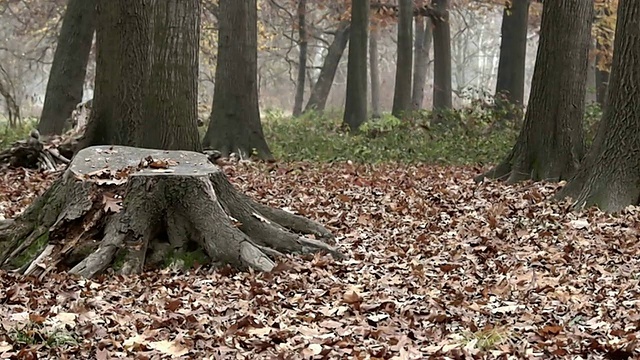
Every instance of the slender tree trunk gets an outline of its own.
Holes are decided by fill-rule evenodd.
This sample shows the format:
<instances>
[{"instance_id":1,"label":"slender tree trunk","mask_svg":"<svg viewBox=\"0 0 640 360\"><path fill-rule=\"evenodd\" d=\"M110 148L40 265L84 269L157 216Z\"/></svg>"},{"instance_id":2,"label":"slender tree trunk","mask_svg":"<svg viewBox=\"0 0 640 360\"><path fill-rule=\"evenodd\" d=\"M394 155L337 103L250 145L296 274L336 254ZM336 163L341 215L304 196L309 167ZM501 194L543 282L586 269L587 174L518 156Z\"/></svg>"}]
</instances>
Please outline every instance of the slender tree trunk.
<instances>
[{"instance_id":1,"label":"slender tree trunk","mask_svg":"<svg viewBox=\"0 0 640 360\"><path fill-rule=\"evenodd\" d=\"M92 44L96 17L96 0L69 0L67 6L58 40L54 57L49 76L43 108L38 128L39 132L44 135L61 134L69 117L82 98L87 65Z\"/></svg>"},{"instance_id":2,"label":"slender tree trunk","mask_svg":"<svg viewBox=\"0 0 640 360\"><path fill-rule=\"evenodd\" d=\"M434 78L433 107L434 111L438 112L452 108L451 59L451 42L449 16L449 10L450 0L433 0L434 15L432 21L434 26L433 33L434 59ZM437 123L442 122L443 118L440 116L436 116L435 121Z\"/></svg>"},{"instance_id":3,"label":"slender tree trunk","mask_svg":"<svg viewBox=\"0 0 640 360\"><path fill-rule=\"evenodd\" d=\"M347 74L346 99L343 123L348 126L351 131L355 132L359 129L360 125L366 121L367 117L367 53L369 18L369 8L370 4L369 0L352 0L352 11Z\"/></svg>"},{"instance_id":4,"label":"slender tree trunk","mask_svg":"<svg viewBox=\"0 0 640 360\"><path fill-rule=\"evenodd\" d=\"M197 89L200 13L200 0L165 0L156 2L153 19L153 46L151 54L151 71L145 103L145 118L143 122L144 132L142 147L155 149L200 151L201 147L197 126Z\"/></svg>"},{"instance_id":5,"label":"slender tree trunk","mask_svg":"<svg viewBox=\"0 0 640 360\"><path fill-rule=\"evenodd\" d=\"M327 55L325 57L319 76L312 89L307 103L304 112L308 112L313 110L321 112L324 111L326 104L337 70L339 64L350 37L350 24L347 20L339 24L338 28L335 32L334 38L328 49Z\"/></svg>"},{"instance_id":6,"label":"slender tree trunk","mask_svg":"<svg viewBox=\"0 0 640 360\"><path fill-rule=\"evenodd\" d=\"M573 206L578 209L594 205L605 211L615 212L623 209L629 205L637 205L640 198L640 124L638 118L640 111L640 39L640 2L633 0L620 0L618 10L611 78L605 109L594 144L590 149L580 170L559 193L558 197L571 197L575 199Z\"/></svg>"},{"instance_id":7,"label":"slender tree trunk","mask_svg":"<svg viewBox=\"0 0 640 360\"><path fill-rule=\"evenodd\" d=\"M595 39L592 39L590 44L589 61L587 76L587 81L585 97L585 104L589 104L593 103L597 101L597 90L596 77L597 67L596 61L597 61L595 52L596 48L596 43Z\"/></svg>"},{"instance_id":8,"label":"slender tree trunk","mask_svg":"<svg viewBox=\"0 0 640 360\"><path fill-rule=\"evenodd\" d=\"M412 71L412 48L413 36L412 32L413 12L413 0L400 0L398 25L397 32L397 52L396 71L392 115L398 118L404 117L406 112L411 110Z\"/></svg>"},{"instance_id":9,"label":"slender tree trunk","mask_svg":"<svg viewBox=\"0 0 640 360\"><path fill-rule=\"evenodd\" d=\"M416 35L414 41L415 52L414 55L414 68L412 94L412 106L413 110L418 110L423 108L424 94L429 63L429 52L431 47L432 35L431 21L428 17L418 16L415 20Z\"/></svg>"},{"instance_id":10,"label":"slender tree trunk","mask_svg":"<svg viewBox=\"0 0 640 360\"><path fill-rule=\"evenodd\" d=\"M601 53L607 50L603 46L599 40L596 45L596 52L597 50L596 60L596 100L602 109L606 106L607 95L607 91L609 84L609 78L610 74L608 70L602 67L603 57L605 56Z\"/></svg>"},{"instance_id":11,"label":"slender tree trunk","mask_svg":"<svg viewBox=\"0 0 640 360\"><path fill-rule=\"evenodd\" d=\"M511 104L522 105L524 96L526 56L527 41L528 19L530 0L512 0L510 4L508 3L503 12L503 19L502 21L500 54L496 87L496 99L503 100Z\"/></svg>"},{"instance_id":12,"label":"slender tree trunk","mask_svg":"<svg viewBox=\"0 0 640 360\"><path fill-rule=\"evenodd\" d=\"M529 179L536 181L540 180L557 181L570 178L575 172L584 154L584 140L582 123L584 110L584 99L593 3L588 1L558 0L544 4L543 10L540 40L532 83L531 95L522 130L511 152L501 164L483 176L507 180L513 182Z\"/></svg>"},{"instance_id":13,"label":"slender tree trunk","mask_svg":"<svg viewBox=\"0 0 640 360\"><path fill-rule=\"evenodd\" d=\"M219 150L223 157L235 153L242 157L253 156L268 160L273 158L264 136L260 120L257 87L257 5L256 0L239 1L235 0L220 0L220 10L218 38L218 52L211 120L203 142L204 148Z\"/></svg>"},{"instance_id":14,"label":"slender tree trunk","mask_svg":"<svg viewBox=\"0 0 640 360\"><path fill-rule=\"evenodd\" d=\"M142 145L144 107L149 69L149 52L150 42L149 17L151 10L149 2L145 0L98 0L97 11L96 45L97 49L95 86L92 111L84 138L80 143L80 148L92 145L117 145L138 146Z\"/></svg>"},{"instance_id":15,"label":"slender tree trunk","mask_svg":"<svg viewBox=\"0 0 640 360\"><path fill-rule=\"evenodd\" d=\"M379 60L378 43L379 31L378 24L370 30L369 47L369 57L371 92L371 96L372 118L381 118L380 99L380 83Z\"/></svg>"},{"instance_id":16,"label":"slender tree trunk","mask_svg":"<svg viewBox=\"0 0 640 360\"><path fill-rule=\"evenodd\" d=\"M298 71L296 85L296 91L294 103L293 116L298 116L302 113L302 109L304 97L304 93L308 44L306 26L306 22L305 18L306 14L306 0L298 0L298 26L299 38L298 42L299 50L299 56Z\"/></svg>"}]
</instances>

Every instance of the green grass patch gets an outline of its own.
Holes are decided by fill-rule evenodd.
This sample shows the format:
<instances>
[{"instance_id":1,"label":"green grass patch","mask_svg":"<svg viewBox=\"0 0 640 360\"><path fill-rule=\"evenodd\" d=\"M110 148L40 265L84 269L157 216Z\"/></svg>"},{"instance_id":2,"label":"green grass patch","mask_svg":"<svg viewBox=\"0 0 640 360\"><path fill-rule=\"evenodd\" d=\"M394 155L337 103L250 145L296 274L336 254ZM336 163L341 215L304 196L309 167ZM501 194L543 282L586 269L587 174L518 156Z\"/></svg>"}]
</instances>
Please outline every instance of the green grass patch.
<instances>
[{"instance_id":1,"label":"green grass patch","mask_svg":"<svg viewBox=\"0 0 640 360\"><path fill-rule=\"evenodd\" d=\"M340 114L324 114L310 113L297 118L285 117L278 113L266 112L263 125L268 144L277 159L285 161L302 161L325 162L349 160L360 163L379 163L383 162L461 164L495 163L507 154L516 140L518 130L513 126L493 131L491 122L487 121L485 113L473 112L465 110L453 111L444 115L447 119L447 126L431 126L431 112L420 112L408 120L400 120L388 114L379 119L370 120L363 125L359 134L351 135L341 127L342 120Z\"/></svg>"},{"instance_id":2,"label":"green grass patch","mask_svg":"<svg viewBox=\"0 0 640 360\"><path fill-rule=\"evenodd\" d=\"M38 119L36 118L29 118L21 120L23 121L15 127L11 127L4 121L0 120L0 151L8 148L15 142L19 140L24 140L28 138L31 130L37 127Z\"/></svg>"}]
</instances>

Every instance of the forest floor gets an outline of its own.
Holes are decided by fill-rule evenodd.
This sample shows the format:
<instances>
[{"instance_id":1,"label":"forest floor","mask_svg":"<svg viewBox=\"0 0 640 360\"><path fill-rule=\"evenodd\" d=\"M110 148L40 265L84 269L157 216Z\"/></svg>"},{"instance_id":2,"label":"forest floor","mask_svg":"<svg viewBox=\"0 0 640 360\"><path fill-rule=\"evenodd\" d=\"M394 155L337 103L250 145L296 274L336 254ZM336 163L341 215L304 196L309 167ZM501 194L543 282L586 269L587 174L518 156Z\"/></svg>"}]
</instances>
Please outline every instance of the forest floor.
<instances>
[{"instance_id":1,"label":"forest floor","mask_svg":"<svg viewBox=\"0 0 640 360\"><path fill-rule=\"evenodd\" d=\"M247 273L201 268L185 272L170 270L149 272L134 277L103 276L91 281L59 274L40 282L0 272L0 357L22 359L48 358L147 359L178 357L200 359L326 358L331 359L515 358L599 358L622 359L638 356L637 338L640 334L640 253L638 208L613 216L593 210L577 213L567 211L568 204L548 201L560 185L527 183L513 186L496 183L475 184L472 179L481 170L470 167L412 166L396 165L366 166L302 163L269 165L240 163L224 166L232 182L246 193L267 204L295 210L326 225L337 235L339 248L351 258L338 261L328 256L288 257L271 273ZM57 176L13 169L0 177L0 212L9 219L22 209Z\"/></svg>"}]
</instances>

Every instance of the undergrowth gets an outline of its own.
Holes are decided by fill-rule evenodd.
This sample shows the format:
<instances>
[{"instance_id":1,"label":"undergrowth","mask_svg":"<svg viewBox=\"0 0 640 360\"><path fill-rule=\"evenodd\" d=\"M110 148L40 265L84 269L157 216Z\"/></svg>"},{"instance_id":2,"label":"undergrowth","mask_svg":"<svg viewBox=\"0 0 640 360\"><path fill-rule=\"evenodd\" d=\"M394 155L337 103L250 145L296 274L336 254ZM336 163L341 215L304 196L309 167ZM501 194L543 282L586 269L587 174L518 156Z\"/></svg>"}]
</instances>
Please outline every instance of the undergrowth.
<instances>
[{"instance_id":1,"label":"undergrowth","mask_svg":"<svg viewBox=\"0 0 640 360\"><path fill-rule=\"evenodd\" d=\"M519 122L504 121L508 111L497 109L487 97L475 95L467 107L439 114L443 124L431 125L433 114L428 111L418 111L407 119L401 120L387 114L378 119L371 119L362 126L359 134L351 135L342 126L342 112L308 113L296 118L285 115L281 110L266 109L262 111L265 137L276 159L283 161L301 161L326 162L350 160L359 163L397 162L402 163L435 163L455 165L478 164L489 164L501 161L515 143L519 129ZM23 120L19 127L11 128L4 124L0 125L0 150L8 148L14 141L26 139L29 133L37 124L36 119ZM602 112L596 104L589 104L585 111L585 138L589 144L595 133ZM200 130L206 130L207 123Z\"/></svg>"}]
</instances>

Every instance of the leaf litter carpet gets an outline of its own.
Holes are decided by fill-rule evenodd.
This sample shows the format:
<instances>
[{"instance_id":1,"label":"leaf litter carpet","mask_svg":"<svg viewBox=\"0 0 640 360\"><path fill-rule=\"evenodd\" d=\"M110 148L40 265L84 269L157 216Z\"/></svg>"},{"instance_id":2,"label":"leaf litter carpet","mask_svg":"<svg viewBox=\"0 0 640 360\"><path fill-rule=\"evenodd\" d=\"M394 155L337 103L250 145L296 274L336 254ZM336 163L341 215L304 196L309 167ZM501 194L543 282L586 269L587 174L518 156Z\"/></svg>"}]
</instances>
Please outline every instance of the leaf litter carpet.
<instances>
[{"instance_id":1,"label":"leaf litter carpet","mask_svg":"<svg viewBox=\"0 0 640 360\"><path fill-rule=\"evenodd\" d=\"M635 357L640 324L638 210L631 208L614 216L591 210L579 213L567 212L567 204L547 201L561 185L528 183L512 186L497 183L475 184L471 179L481 170L468 167L322 165L301 163L270 165L238 163L223 166L231 181L246 193L267 204L288 209L322 222L337 235L340 249L351 257L338 262L327 255L283 258L273 273L262 274L198 268L185 272L168 269L126 278L107 274L91 281L58 274L40 282L0 272L0 358L116 359L121 358L149 359L180 358L207 359L339 359L510 358L625 359ZM4 172L0 196L0 210L7 218L15 216L57 176L18 169Z\"/></svg>"}]
</instances>

